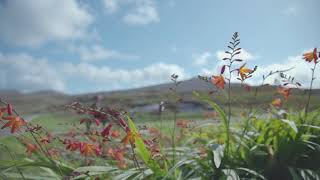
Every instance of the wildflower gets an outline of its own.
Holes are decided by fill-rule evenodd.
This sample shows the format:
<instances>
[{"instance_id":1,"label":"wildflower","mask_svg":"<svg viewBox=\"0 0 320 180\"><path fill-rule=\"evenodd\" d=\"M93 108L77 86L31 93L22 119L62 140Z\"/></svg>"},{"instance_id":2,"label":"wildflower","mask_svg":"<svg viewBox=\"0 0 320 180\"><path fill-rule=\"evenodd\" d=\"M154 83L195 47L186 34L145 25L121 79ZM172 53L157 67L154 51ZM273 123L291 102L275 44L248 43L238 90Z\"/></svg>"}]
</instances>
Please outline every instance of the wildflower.
<instances>
[{"instance_id":1,"label":"wildflower","mask_svg":"<svg viewBox=\"0 0 320 180\"><path fill-rule=\"evenodd\" d=\"M102 146L99 145L95 146L95 152L96 156L100 156L102 154L101 147Z\"/></svg>"},{"instance_id":2,"label":"wildflower","mask_svg":"<svg viewBox=\"0 0 320 180\"><path fill-rule=\"evenodd\" d=\"M124 119L120 117L119 120L119 124L124 127L127 127L127 124Z\"/></svg>"},{"instance_id":3,"label":"wildflower","mask_svg":"<svg viewBox=\"0 0 320 180\"><path fill-rule=\"evenodd\" d=\"M7 108L0 108L0 118L2 118L4 114L4 112L8 111L7 110Z\"/></svg>"},{"instance_id":4,"label":"wildflower","mask_svg":"<svg viewBox=\"0 0 320 180\"><path fill-rule=\"evenodd\" d=\"M68 144L67 145L66 149L71 151L75 151L80 148L81 144L80 146L80 142L74 141L76 142L72 142L69 140L65 140L64 144Z\"/></svg>"},{"instance_id":5,"label":"wildflower","mask_svg":"<svg viewBox=\"0 0 320 180\"><path fill-rule=\"evenodd\" d=\"M38 149L37 145L29 143L27 143L26 146L27 150L26 148L26 153L28 153L29 157L34 151L35 153Z\"/></svg>"},{"instance_id":6,"label":"wildflower","mask_svg":"<svg viewBox=\"0 0 320 180\"><path fill-rule=\"evenodd\" d=\"M124 160L124 156L122 151L121 150L117 150L115 154L114 158L119 161L123 161Z\"/></svg>"},{"instance_id":7,"label":"wildflower","mask_svg":"<svg viewBox=\"0 0 320 180\"><path fill-rule=\"evenodd\" d=\"M112 126L111 122L107 127L105 127L103 131L102 130L101 134L103 137L108 137L110 135L110 131Z\"/></svg>"},{"instance_id":8,"label":"wildflower","mask_svg":"<svg viewBox=\"0 0 320 180\"><path fill-rule=\"evenodd\" d=\"M3 119L8 120L10 121L8 122L3 126L2 127L1 129L3 129L7 127L11 126L11 133L13 133L17 131L20 127L26 124L26 122L19 116L13 117L15 116L11 116L7 117L3 117Z\"/></svg>"},{"instance_id":9,"label":"wildflower","mask_svg":"<svg viewBox=\"0 0 320 180\"><path fill-rule=\"evenodd\" d=\"M114 155L114 150L111 148L110 147L107 151L107 155L111 157L115 156Z\"/></svg>"},{"instance_id":10,"label":"wildflower","mask_svg":"<svg viewBox=\"0 0 320 180\"><path fill-rule=\"evenodd\" d=\"M279 108L281 106L282 102L280 98L277 98L273 100L271 104L272 105L275 107Z\"/></svg>"},{"instance_id":11,"label":"wildflower","mask_svg":"<svg viewBox=\"0 0 320 180\"><path fill-rule=\"evenodd\" d=\"M188 127L188 123L190 123L186 120L177 120L177 124L176 122L177 127L186 128Z\"/></svg>"},{"instance_id":12,"label":"wildflower","mask_svg":"<svg viewBox=\"0 0 320 180\"><path fill-rule=\"evenodd\" d=\"M80 143L80 153L85 156L87 156L95 153L95 149L96 149L93 144L84 143Z\"/></svg>"},{"instance_id":13,"label":"wildflower","mask_svg":"<svg viewBox=\"0 0 320 180\"><path fill-rule=\"evenodd\" d=\"M317 48L313 48L315 49L311 52L308 52L303 54L303 59L305 59L305 61L310 62L313 60L315 64L316 62L317 64L318 57L317 52Z\"/></svg>"},{"instance_id":14,"label":"wildflower","mask_svg":"<svg viewBox=\"0 0 320 180\"><path fill-rule=\"evenodd\" d=\"M288 96L289 97L291 93L291 89L289 88L282 87L278 88L277 92L282 95L284 96L285 100L288 100Z\"/></svg>"},{"instance_id":15,"label":"wildflower","mask_svg":"<svg viewBox=\"0 0 320 180\"><path fill-rule=\"evenodd\" d=\"M217 76L212 76L211 82L218 88L223 89L224 89L225 83L226 83L223 76L221 75Z\"/></svg>"},{"instance_id":16,"label":"wildflower","mask_svg":"<svg viewBox=\"0 0 320 180\"><path fill-rule=\"evenodd\" d=\"M116 149L114 150L113 148L109 148L107 151L108 156L112 157L113 158L118 161L123 161L124 159L123 151L120 149Z\"/></svg>"},{"instance_id":17,"label":"wildflower","mask_svg":"<svg viewBox=\"0 0 320 180\"><path fill-rule=\"evenodd\" d=\"M94 120L97 126L99 126L101 123L99 119L96 119Z\"/></svg>"},{"instance_id":18,"label":"wildflower","mask_svg":"<svg viewBox=\"0 0 320 180\"><path fill-rule=\"evenodd\" d=\"M9 116L10 114L10 117L13 113L13 109L11 104L7 104L7 112Z\"/></svg>"},{"instance_id":19,"label":"wildflower","mask_svg":"<svg viewBox=\"0 0 320 180\"><path fill-rule=\"evenodd\" d=\"M139 135L139 134L134 133L130 131L128 131L126 136L122 139L122 143L124 143L124 145L127 145L128 143L129 142L133 144L134 144L136 139Z\"/></svg>"},{"instance_id":20,"label":"wildflower","mask_svg":"<svg viewBox=\"0 0 320 180\"><path fill-rule=\"evenodd\" d=\"M120 136L120 135L119 131L111 131L111 136L114 138L116 138Z\"/></svg>"},{"instance_id":21,"label":"wildflower","mask_svg":"<svg viewBox=\"0 0 320 180\"><path fill-rule=\"evenodd\" d=\"M239 68L238 72L240 76L242 81L248 78L249 77L251 77L247 75L253 72L253 70L246 68L245 67L246 64L244 64Z\"/></svg>"},{"instance_id":22,"label":"wildflower","mask_svg":"<svg viewBox=\"0 0 320 180\"><path fill-rule=\"evenodd\" d=\"M54 159L58 159L60 155L60 153L58 149L50 148L52 149L48 149L48 155Z\"/></svg>"},{"instance_id":23,"label":"wildflower","mask_svg":"<svg viewBox=\"0 0 320 180\"><path fill-rule=\"evenodd\" d=\"M51 143L52 137L51 133L50 135L49 133L46 137L42 137L40 140L40 142L43 142L41 143L46 144Z\"/></svg>"}]
</instances>

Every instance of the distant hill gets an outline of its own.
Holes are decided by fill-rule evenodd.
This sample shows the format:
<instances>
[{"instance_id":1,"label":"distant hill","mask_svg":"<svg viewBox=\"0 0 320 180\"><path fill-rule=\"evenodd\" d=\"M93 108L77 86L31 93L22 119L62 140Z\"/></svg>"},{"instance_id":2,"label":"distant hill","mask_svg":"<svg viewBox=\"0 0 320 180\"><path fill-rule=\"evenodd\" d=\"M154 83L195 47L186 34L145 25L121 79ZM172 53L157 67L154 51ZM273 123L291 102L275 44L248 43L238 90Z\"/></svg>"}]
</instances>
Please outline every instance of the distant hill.
<instances>
[{"instance_id":1,"label":"distant hill","mask_svg":"<svg viewBox=\"0 0 320 180\"><path fill-rule=\"evenodd\" d=\"M111 106L122 107L126 109L130 109L146 105L150 105L161 102L159 101L173 102L173 96L169 89L174 86L171 82L162 84L138 88L126 90L103 92L97 92L74 95L70 95L55 91L49 90L27 93L22 93L15 90L4 90L0 91L0 97L15 105L19 112L28 114L49 112L58 110L56 107L76 101L88 104L94 103L97 95L102 96L103 99L101 103L104 106ZM201 104L198 100L193 98L192 91L197 91L207 93L214 90L212 97L218 104L225 105L226 101L226 93L223 91L215 92L216 88L210 83L205 82L197 78L191 78L193 79L186 80L181 83L178 88L178 93L183 99L187 106L192 105L191 107L200 106ZM253 99L253 91L248 92L238 84L232 84L232 104L236 107L245 107L252 104L263 107L267 107L274 97L279 96L275 93L276 87L271 86L262 88L259 92L257 99ZM288 104L301 109L305 103L306 95L304 91L293 91L294 96L289 99ZM312 106L316 107L320 101L320 90L313 90Z\"/></svg>"}]
</instances>

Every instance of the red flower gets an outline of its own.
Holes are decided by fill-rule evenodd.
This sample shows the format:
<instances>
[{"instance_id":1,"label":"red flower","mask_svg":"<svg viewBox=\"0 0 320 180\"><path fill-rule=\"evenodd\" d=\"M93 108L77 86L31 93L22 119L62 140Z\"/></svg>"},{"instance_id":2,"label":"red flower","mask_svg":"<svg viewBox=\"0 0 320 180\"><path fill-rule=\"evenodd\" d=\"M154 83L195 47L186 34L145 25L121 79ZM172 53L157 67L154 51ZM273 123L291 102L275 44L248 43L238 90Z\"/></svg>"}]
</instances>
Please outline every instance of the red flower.
<instances>
[{"instance_id":1,"label":"red flower","mask_svg":"<svg viewBox=\"0 0 320 180\"><path fill-rule=\"evenodd\" d=\"M127 127L127 124L124 119L120 117L119 120L120 125L124 127Z\"/></svg>"},{"instance_id":2,"label":"red flower","mask_svg":"<svg viewBox=\"0 0 320 180\"><path fill-rule=\"evenodd\" d=\"M96 156L100 156L102 154L101 147L102 146L97 146L99 145L95 146L95 152Z\"/></svg>"},{"instance_id":3,"label":"red flower","mask_svg":"<svg viewBox=\"0 0 320 180\"><path fill-rule=\"evenodd\" d=\"M9 116L10 114L10 117L13 113L13 109L11 104L7 104L7 112Z\"/></svg>"},{"instance_id":4,"label":"red flower","mask_svg":"<svg viewBox=\"0 0 320 180\"><path fill-rule=\"evenodd\" d=\"M221 75L217 76L212 76L211 82L218 88L223 89L224 89L225 83L224 77Z\"/></svg>"},{"instance_id":5,"label":"red flower","mask_svg":"<svg viewBox=\"0 0 320 180\"><path fill-rule=\"evenodd\" d=\"M28 153L29 157L34 151L35 153L38 149L37 145L29 143L27 143L26 146L27 150L26 148L26 153Z\"/></svg>"},{"instance_id":6,"label":"red flower","mask_svg":"<svg viewBox=\"0 0 320 180\"><path fill-rule=\"evenodd\" d=\"M51 134L47 134L47 136L40 139L40 143L41 142L45 144L51 143L52 139L53 138Z\"/></svg>"},{"instance_id":7,"label":"red flower","mask_svg":"<svg viewBox=\"0 0 320 180\"><path fill-rule=\"evenodd\" d=\"M284 96L285 100L288 100L288 96L289 97L291 93L291 89L289 88L280 87L280 89L279 87L277 91L280 95L281 94Z\"/></svg>"},{"instance_id":8,"label":"red flower","mask_svg":"<svg viewBox=\"0 0 320 180\"><path fill-rule=\"evenodd\" d=\"M71 151L75 151L80 148L81 144L81 143L76 141L74 142L73 142L69 140L65 140L64 144L68 144L67 145L66 149Z\"/></svg>"},{"instance_id":9,"label":"red flower","mask_svg":"<svg viewBox=\"0 0 320 180\"><path fill-rule=\"evenodd\" d=\"M18 116L14 117L15 116L11 116L7 117L3 117L3 119L8 120L10 121L8 122L3 126L2 127L1 129L3 129L7 127L10 127L11 125L11 133L13 133L17 131L20 127L26 124L26 123L22 118Z\"/></svg>"},{"instance_id":10,"label":"red flower","mask_svg":"<svg viewBox=\"0 0 320 180\"><path fill-rule=\"evenodd\" d=\"M102 136L104 137L108 137L110 134L110 129L111 131L112 124L111 123L106 127L105 128L101 133Z\"/></svg>"},{"instance_id":11,"label":"red flower","mask_svg":"<svg viewBox=\"0 0 320 180\"><path fill-rule=\"evenodd\" d=\"M317 52L317 48L313 48L315 49L311 52L308 52L303 54L303 59L305 59L305 61L310 62L313 60L315 64L316 62L317 64L318 57Z\"/></svg>"},{"instance_id":12,"label":"red flower","mask_svg":"<svg viewBox=\"0 0 320 180\"><path fill-rule=\"evenodd\" d=\"M95 119L95 122L98 127L100 124L100 120L99 119Z\"/></svg>"}]
</instances>

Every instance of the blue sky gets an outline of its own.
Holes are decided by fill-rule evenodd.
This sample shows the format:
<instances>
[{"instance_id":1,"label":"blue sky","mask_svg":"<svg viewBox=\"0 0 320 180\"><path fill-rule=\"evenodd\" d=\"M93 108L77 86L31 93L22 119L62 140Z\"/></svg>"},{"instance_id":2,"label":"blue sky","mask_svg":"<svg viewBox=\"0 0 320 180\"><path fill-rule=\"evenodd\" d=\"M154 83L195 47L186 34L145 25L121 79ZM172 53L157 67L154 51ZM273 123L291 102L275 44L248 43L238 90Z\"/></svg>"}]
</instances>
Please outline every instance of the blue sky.
<instances>
[{"instance_id":1,"label":"blue sky","mask_svg":"<svg viewBox=\"0 0 320 180\"><path fill-rule=\"evenodd\" d=\"M31 0L27 1L9 0L0 0L0 89L16 89L22 91L33 91L51 89L73 94L78 93L133 88L166 82L170 81L170 74L175 73L179 74L183 80L202 74L213 75L221 65L220 57L235 30L240 33L242 52L241 58L247 60L249 66L259 65L255 77L247 83L256 84L262 75L272 70L290 67L296 67L290 73L306 86L310 77L309 72L310 66L301 60L301 54L315 47L319 47L320 42L319 26L319 0L219 0L98 0L94 1L76 0ZM320 87L320 82L316 81L316 87Z\"/></svg>"}]
</instances>

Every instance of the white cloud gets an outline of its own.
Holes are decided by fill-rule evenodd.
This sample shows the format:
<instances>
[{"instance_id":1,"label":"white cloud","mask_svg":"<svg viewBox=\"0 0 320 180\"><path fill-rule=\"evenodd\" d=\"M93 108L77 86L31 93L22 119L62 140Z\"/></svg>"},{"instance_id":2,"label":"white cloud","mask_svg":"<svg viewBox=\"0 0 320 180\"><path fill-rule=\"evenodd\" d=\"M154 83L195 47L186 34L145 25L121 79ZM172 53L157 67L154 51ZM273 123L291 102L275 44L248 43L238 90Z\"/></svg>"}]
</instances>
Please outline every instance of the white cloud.
<instances>
[{"instance_id":1,"label":"white cloud","mask_svg":"<svg viewBox=\"0 0 320 180\"><path fill-rule=\"evenodd\" d=\"M213 56L212 55L210 52L205 52L199 55L193 55L195 60L194 61L194 65L203 66L203 65L207 65L208 63L208 59Z\"/></svg>"},{"instance_id":2,"label":"white cloud","mask_svg":"<svg viewBox=\"0 0 320 180\"><path fill-rule=\"evenodd\" d=\"M26 54L4 54L6 55L0 53L0 89L16 89L22 91L31 91L47 89L52 89L56 90L61 91L65 90L65 85L63 79L59 74L55 68L55 67L50 64L46 59L38 59L33 57Z\"/></svg>"},{"instance_id":3,"label":"white cloud","mask_svg":"<svg viewBox=\"0 0 320 180\"><path fill-rule=\"evenodd\" d=\"M49 41L58 41L72 39L76 39L85 37L88 31L88 26L92 23L94 19L83 6L81 6L77 0L32 0L26 1L14 0L10 0L0 4L0 36L5 42L16 45L29 46L38 46Z\"/></svg>"},{"instance_id":4,"label":"white cloud","mask_svg":"<svg viewBox=\"0 0 320 180\"><path fill-rule=\"evenodd\" d=\"M103 0L103 4L105 8L107 11L107 12L112 13L116 12L119 8L119 0Z\"/></svg>"},{"instance_id":5,"label":"white cloud","mask_svg":"<svg viewBox=\"0 0 320 180\"><path fill-rule=\"evenodd\" d=\"M157 10L156 5L154 0L137 0L136 2L136 6L133 10L123 17L123 21L128 24L133 25L144 25L152 23L159 22L160 20Z\"/></svg>"},{"instance_id":6,"label":"white cloud","mask_svg":"<svg viewBox=\"0 0 320 180\"><path fill-rule=\"evenodd\" d=\"M122 89L138 87L162 83L170 81L170 76L174 73L179 75L181 80L189 77L183 68L175 64L157 63L144 67L133 69L127 69L121 68L117 69L107 66L101 66L85 62L79 63L54 63L53 59L49 60L42 58L37 58L24 53L14 54L0 54L0 89L15 89L25 92L50 89L68 92L75 93L93 91L102 91ZM84 87L75 90L77 86Z\"/></svg>"},{"instance_id":7,"label":"white cloud","mask_svg":"<svg viewBox=\"0 0 320 180\"><path fill-rule=\"evenodd\" d=\"M87 46L71 46L70 49L72 51L80 54L80 56L81 60L86 61L93 61L106 60L111 58L122 59L137 59L140 57L133 55L128 55L123 53L117 52L119 51L107 49L99 45L93 45L89 47Z\"/></svg>"},{"instance_id":8,"label":"white cloud","mask_svg":"<svg viewBox=\"0 0 320 180\"><path fill-rule=\"evenodd\" d=\"M178 65L172 64L157 63L149 66L137 69L116 69L106 66L101 66L99 67L91 64L85 63L75 64L69 63L65 63L63 69L66 76L81 79L84 81L98 85L106 86L109 89L125 88L129 88L150 85L166 82L170 80L170 76L174 73L179 75L181 79L187 78L187 76L183 68L179 67Z\"/></svg>"},{"instance_id":9,"label":"white cloud","mask_svg":"<svg viewBox=\"0 0 320 180\"><path fill-rule=\"evenodd\" d=\"M246 50L245 49L241 49L241 53L239 54L234 56L234 58L242 59L243 60L247 61L252 60L258 58ZM222 59L230 56L230 55L225 53L225 51L221 50L220 50L216 52L216 56L219 60L223 60Z\"/></svg>"},{"instance_id":10,"label":"white cloud","mask_svg":"<svg viewBox=\"0 0 320 180\"><path fill-rule=\"evenodd\" d=\"M285 60L279 63L276 63L268 65L258 67L257 71L256 71L254 76L255 78L247 82L249 82L256 85L261 82L262 75L266 75L267 74L271 71L282 70L293 68L295 68L285 73L288 77L289 76L295 77L295 80L301 83L303 88L308 88L310 84L311 78L311 68L313 68L313 64L312 63L308 63L302 59L302 54L304 53L301 53L301 55L294 56L290 56ZM316 77L313 88L320 88L320 83L319 79L320 69L318 66L315 73ZM279 77L276 75L266 80L266 83L274 84L275 78Z\"/></svg>"}]
</instances>

